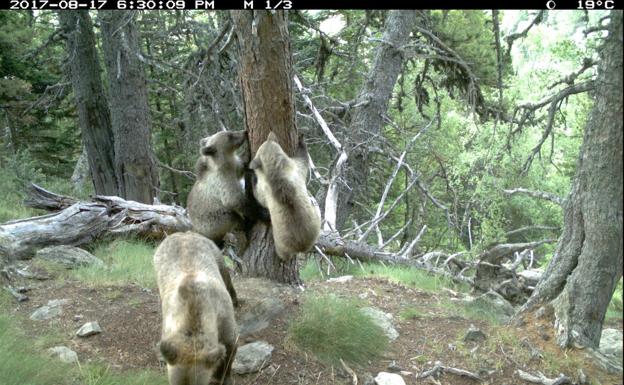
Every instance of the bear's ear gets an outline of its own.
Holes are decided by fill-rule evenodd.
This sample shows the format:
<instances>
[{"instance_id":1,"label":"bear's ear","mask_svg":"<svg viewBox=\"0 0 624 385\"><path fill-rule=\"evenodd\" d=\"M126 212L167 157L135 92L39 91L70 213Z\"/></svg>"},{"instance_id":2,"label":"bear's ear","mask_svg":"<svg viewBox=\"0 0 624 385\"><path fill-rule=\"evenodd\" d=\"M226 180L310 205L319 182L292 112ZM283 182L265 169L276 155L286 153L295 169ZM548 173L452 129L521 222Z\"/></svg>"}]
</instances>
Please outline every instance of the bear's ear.
<instances>
[{"instance_id":1,"label":"bear's ear","mask_svg":"<svg viewBox=\"0 0 624 385\"><path fill-rule=\"evenodd\" d=\"M208 147L203 147L201 150L202 155L207 156L212 156L216 154L217 153L217 149L213 146L206 146Z\"/></svg>"},{"instance_id":2,"label":"bear's ear","mask_svg":"<svg viewBox=\"0 0 624 385\"><path fill-rule=\"evenodd\" d=\"M178 358L178 350L171 341L165 339L160 341L159 345L159 349L163 357L167 363L174 366Z\"/></svg>"},{"instance_id":3,"label":"bear's ear","mask_svg":"<svg viewBox=\"0 0 624 385\"><path fill-rule=\"evenodd\" d=\"M254 170L263 168L262 167L262 163L260 159L256 157L249 163L249 169Z\"/></svg>"},{"instance_id":4,"label":"bear's ear","mask_svg":"<svg viewBox=\"0 0 624 385\"><path fill-rule=\"evenodd\" d=\"M278 139L274 132L272 131L268 134L267 141L272 141L278 143L279 143Z\"/></svg>"}]
</instances>

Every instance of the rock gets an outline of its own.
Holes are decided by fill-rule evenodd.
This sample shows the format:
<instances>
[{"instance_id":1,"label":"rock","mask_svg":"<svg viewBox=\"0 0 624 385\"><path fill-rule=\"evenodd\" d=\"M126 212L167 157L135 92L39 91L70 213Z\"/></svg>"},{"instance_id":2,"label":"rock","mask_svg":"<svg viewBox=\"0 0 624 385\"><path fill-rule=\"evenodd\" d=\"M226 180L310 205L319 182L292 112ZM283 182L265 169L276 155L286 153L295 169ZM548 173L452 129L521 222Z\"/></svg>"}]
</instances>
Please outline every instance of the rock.
<instances>
[{"instance_id":1,"label":"rock","mask_svg":"<svg viewBox=\"0 0 624 385\"><path fill-rule=\"evenodd\" d=\"M352 280L354 276L350 275L346 275L344 276L337 277L335 278L331 278L327 280L327 282L344 283Z\"/></svg>"},{"instance_id":2,"label":"rock","mask_svg":"<svg viewBox=\"0 0 624 385\"><path fill-rule=\"evenodd\" d=\"M375 380L371 373L364 373L360 378L362 381L362 385L375 385Z\"/></svg>"},{"instance_id":3,"label":"rock","mask_svg":"<svg viewBox=\"0 0 624 385\"><path fill-rule=\"evenodd\" d=\"M405 381L403 379L400 375L394 373L380 372L379 372L377 376L375 378L375 383L378 385L406 385Z\"/></svg>"},{"instance_id":4,"label":"rock","mask_svg":"<svg viewBox=\"0 0 624 385\"><path fill-rule=\"evenodd\" d=\"M268 365L274 348L273 346L264 341L255 341L257 342L250 343L238 348L232 367L232 371L237 374L244 374L256 372L260 370Z\"/></svg>"},{"instance_id":5,"label":"rock","mask_svg":"<svg viewBox=\"0 0 624 385\"><path fill-rule=\"evenodd\" d=\"M97 321L93 321L95 322L88 322L83 325L75 334L79 337L86 337L97 334L101 333L103 331Z\"/></svg>"},{"instance_id":6,"label":"rock","mask_svg":"<svg viewBox=\"0 0 624 385\"><path fill-rule=\"evenodd\" d=\"M609 355L617 357L622 359L623 355L623 333L616 329L604 329L601 336L599 348L598 350L605 355Z\"/></svg>"},{"instance_id":7,"label":"rock","mask_svg":"<svg viewBox=\"0 0 624 385\"><path fill-rule=\"evenodd\" d=\"M360 309L360 311L371 318L371 320L381 328L389 339L392 341L396 340L399 336L399 334L392 324L392 315L384 312L379 309L372 307L367 307Z\"/></svg>"},{"instance_id":8,"label":"rock","mask_svg":"<svg viewBox=\"0 0 624 385\"><path fill-rule=\"evenodd\" d=\"M474 305L474 306L482 309L483 311L490 312L498 318L501 322L506 323L515 313L514 307L503 297L497 292L491 290L474 299L466 301L468 306Z\"/></svg>"},{"instance_id":9,"label":"rock","mask_svg":"<svg viewBox=\"0 0 624 385\"><path fill-rule=\"evenodd\" d=\"M59 358L62 362L69 363L78 363L78 357L76 352L72 350L65 346L57 346L48 349L47 352L52 356Z\"/></svg>"},{"instance_id":10,"label":"rock","mask_svg":"<svg viewBox=\"0 0 624 385\"><path fill-rule=\"evenodd\" d=\"M50 300L47 304L42 306L38 308L30 315L30 319L36 321L47 320L58 316L63 313L62 306L70 302L66 299L59 299L55 300Z\"/></svg>"},{"instance_id":11,"label":"rock","mask_svg":"<svg viewBox=\"0 0 624 385\"><path fill-rule=\"evenodd\" d=\"M486 340L487 338L486 334L482 331L471 324L466 334L463 339L466 342L481 342Z\"/></svg>"},{"instance_id":12,"label":"rock","mask_svg":"<svg viewBox=\"0 0 624 385\"><path fill-rule=\"evenodd\" d=\"M58 246L52 246L41 249L36 252L35 257L62 265L69 269L84 266L92 265L103 266L104 262L90 253L82 249L73 246L62 245Z\"/></svg>"},{"instance_id":13,"label":"rock","mask_svg":"<svg viewBox=\"0 0 624 385\"><path fill-rule=\"evenodd\" d=\"M251 307L251 310L241 316L238 321L240 338L243 338L253 333L263 330L270 325L271 322L281 314L282 314L285 308L283 303L276 298L268 297Z\"/></svg>"},{"instance_id":14,"label":"rock","mask_svg":"<svg viewBox=\"0 0 624 385\"><path fill-rule=\"evenodd\" d=\"M398 373L402 371L403 369L399 366L397 365L396 361L393 360L387 367L387 370L390 372L394 373Z\"/></svg>"}]
</instances>

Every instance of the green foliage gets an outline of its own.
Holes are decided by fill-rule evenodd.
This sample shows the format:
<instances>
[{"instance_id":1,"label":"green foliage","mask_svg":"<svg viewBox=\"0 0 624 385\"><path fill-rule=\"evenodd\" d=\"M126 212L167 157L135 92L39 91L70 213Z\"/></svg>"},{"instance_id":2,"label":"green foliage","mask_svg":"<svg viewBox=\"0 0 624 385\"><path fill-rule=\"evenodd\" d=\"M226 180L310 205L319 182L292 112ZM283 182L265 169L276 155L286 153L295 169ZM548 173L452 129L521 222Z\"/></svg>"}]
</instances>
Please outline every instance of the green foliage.
<instances>
[{"instance_id":1,"label":"green foliage","mask_svg":"<svg viewBox=\"0 0 624 385\"><path fill-rule=\"evenodd\" d=\"M57 358L48 357L35 351L34 346L43 349L51 346L44 346L39 342L44 341L49 342L53 341L58 342L58 336L55 334L46 339L40 338L36 344L30 344L30 337L17 327L15 320L3 311L0 315L0 361L0 376L3 385L74 385L78 383L88 385L115 385L122 384L135 385L160 384L165 385L167 381L165 376L159 373L148 370L121 373L114 373L107 368L93 364L79 366L61 363Z\"/></svg>"},{"instance_id":2,"label":"green foliage","mask_svg":"<svg viewBox=\"0 0 624 385\"><path fill-rule=\"evenodd\" d=\"M299 349L311 353L324 363L331 365L340 365L339 360L343 359L347 364L364 365L369 361L377 359L382 355L388 344L387 338L381 329L366 315L360 311L359 302L351 299L345 299L330 295L317 296L309 295L303 302L300 315L290 323L288 332L289 338Z\"/></svg>"},{"instance_id":3,"label":"green foliage","mask_svg":"<svg viewBox=\"0 0 624 385\"><path fill-rule=\"evenodd\" d=\"M0 375L3 385L68 385L72 383L67 374L69 366L61 363L54 359L37 355L27 349L29 345L26 341L28 337L21 331L17 329L10 318L8 314L0 314L0 346L3 346L0 350Z\"/></svg>"},{"instance_id":4,"label":"green foliage","mask_svg":"<svg viewBox=\"0 0 624 385\"><path fill-rule=\"evenodd\" d=\"M428 316L428 314L419 309L415 307L409 307L404 309L399 313L399 317L403 320L410 320L429 317Z\"/></svg>"},{"instance_id":5,"label":"green foliage","mask_svg":"<svg viewBox=\"0 0 624 385\"><path fill-rule=\"evenodd\" d=\"M105 266L89 266L67 271L71 277L78 279L90 285L97 286L122 285L132 283L145 287L152 288L156 286L156 279L152 261L155 248L153 244L147 243L142 241L129 239L125 240L121 239L110 242L104 242L99 245L93 250L93 254L104 261Z\"/></svg>"},{"instance_id":6,"label":"green foliage","mask_svg":"<svg viewBox=\"0 0 624 385\"><path fill-rule=\"evenodd\" d=\"M623 309L624 311L623 302L623 282L621 277L616 287L615 291L609 304L606 315L606 320L623 320Z\"/></svg>"},{"instance_id":7,"label":"green foliage","mask_svg":"<svg viewBox=\"0 0 624 385\"><path fill-rule=\"evenodd\" d=\"M352 275L358 277L377 277L389 279L389 281L431 292L435 292L445 287L452 288L456 290L465 291L469 288L457 284L451 280L437 275L433 275L413 267L390 265L385 265L373 263L354 264L349 262L342 258L333 258L332 262L336 269L331 271L329 277L323 273L315 259L309 258L300 271L300 276L305 281L345 275Z\"/></svg>"},{"instance_id":8,"label":"green foliage","mask_svg":"<svg viewBox=\"0 0 624 385\"><path fill-rule=\"evenodd\" d=\"M502 320L497 317L495 312L490 308L484 305L477 303L473 303L467 304L455 301L442 300L438 305L439 308L444 309L453 315L459 316L463 318L486 322L492 325L498 325L502 323Z\"/></svg>"}]
</instances>

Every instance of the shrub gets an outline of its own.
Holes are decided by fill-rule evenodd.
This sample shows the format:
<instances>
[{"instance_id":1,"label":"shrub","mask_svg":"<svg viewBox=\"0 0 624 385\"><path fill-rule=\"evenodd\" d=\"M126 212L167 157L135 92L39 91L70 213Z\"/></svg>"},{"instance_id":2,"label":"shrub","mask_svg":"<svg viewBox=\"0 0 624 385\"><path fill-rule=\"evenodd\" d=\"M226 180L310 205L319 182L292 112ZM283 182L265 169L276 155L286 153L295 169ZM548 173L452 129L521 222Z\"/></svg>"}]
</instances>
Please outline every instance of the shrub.
<instances>
[{"instance_id":1,"label":"shrub","mask_svg":"<svg viewBox=\"0 0 624 385\"><path fill-rule=\"evenodd\" d=\"M373 359L379 358L388 345L387 338L381 329L367 316L360 311L358 301L340 298L333 295L324 295L322 296L308 296L304 301L299 317L292 322L289 328L289 339L300 349L316 356L321 362L332 365L338 364L340 359L357 366L362 365Z\"/></svg>"}]
</instances>

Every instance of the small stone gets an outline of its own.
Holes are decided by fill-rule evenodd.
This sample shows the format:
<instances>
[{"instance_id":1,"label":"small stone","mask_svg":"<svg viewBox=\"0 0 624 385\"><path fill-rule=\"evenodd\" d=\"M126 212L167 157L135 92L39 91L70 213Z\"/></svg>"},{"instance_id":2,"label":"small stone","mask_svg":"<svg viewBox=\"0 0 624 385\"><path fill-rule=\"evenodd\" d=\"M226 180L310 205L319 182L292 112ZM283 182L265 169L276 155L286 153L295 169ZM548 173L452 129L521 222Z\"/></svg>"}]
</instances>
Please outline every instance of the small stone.
<instances>
[{"instance_id":1,"label":"small stone","mask_svg":"<svg viewBox=\"0 0 624 385\"><path fill-rule=\"evenodd\" d=\"M76 352L72 350L65 346L57 346L47 349L48 353L52 356L58 357L62 362L69 363L78 363L78 357Z\"/></svg>"},{"instance_id":2,"label":"small stone","mask_svg":"<svg viewBox=\"0 0 624 385\"><path fill-rule=\"evenodd\" d=\"M256 372L260 370L268 365L274 348L273 346L264 341L255 341L257 342L250 343L238 348L236 356L232 365L232 371L237 374L244 374Z\"/></svg>"},{"instance_id":3,"label":"small stone","mask_svg":"<svg viewBox=\"0 0 624 385\"><path fill-rule=\"evenodd\" d=\"M365 373L360 377L362 381L362 385L376 385L374 377L369 373Z\"/></svg>"},{"instance_id":4,"label":"small stone","mask_svg":"<svg viewBox=\"0 0 624 385\"><path fill-rule=\"evenodd\" d=\"M86 337L97 334L101 333L103 331L97 321L93 321L95 322L88 322L83 325L75 334L79 337Z\"/></svg>"},{"instance_id":5,"label":"small stone","mask_svg":"<svg viewBox=\"0 0 624 385\"><path fill-rule=\"evenodd\" d=\"M76 316L75 314L73 318L74 322L78 322L83 319L83 315L81 314L77 314Z\"/></svg>"},{"instance_id":6,"label":"small stone","mask_svg":"<svg viewBox=\"0 0 624 385\"><path fill-rule=\"evenodd\" d=\"M470 327L467 332L463 339L466 342L479 342L484 341L488 338L487 337L484 332L477 328L473 325L470 325Z\"/></svg>"},{"instance_id":7,"label":"small stone","mask_svg":"<svg viewBox=\"0 0 624 385\"><path fill-rule=\"evenodd\" d=\"M42 306L38 308L31 314L30 319L36 321L47 320L58 316L63 313L62 306L70 302L66 299L58 299L54 300L50 300L47 304Z\"/></svg>"},{"instance_id":8,"label":"small stone","mask_svg":"<svg viewBox=\"0 0 624 385\"><path fill-rule=\"evenodd\" d=\"M327 280L327 282L344 283L345 283L352 280L354 276L350 275L346 275L344 276L337 277L335 278L331 278Z\"/></svg>"},{"instance_id":9,"label":"small stone","mask_svg":"<svg viewBox=\"0 0 624 385\"><path fill-rule=\"evenodd\" d=\"M603 354L617 357L621 359L623 355L623 332L616 329L604 329L602 332L600 341L599 350Z\"/></svg>"},{"instance_id":10,"label":"small stone","mask_svg":"<svg viewBox=\"0 0 624 385\"><path fill-rule=\"evenodd\" d=\"M398 373L402 371L402 368L397 365L396 361L393 360L388 366L387 369L390 372L394 373Z\"/></svg>"},{"instance_id":11,"label":"small stone","mask_svg":"<svg viewBox=\"0 0 624 385\"><path fill-rule=\"evenodd\" d=\"M403 378L399 375L394 373L380 372L379 372L377 376L375 378L375 383L378 385L406 385L406 384Z\"/></svg>"},{"instance_id":12,"label":"small stone","mask_svg":"<svg viewBox=\"0 0 624 385\"><path fill-rule=\"evenodd\" d=\"M369 296L368 292L364 292L359 294L358 293L358 298L363 299L364 299L368 298L368 294Z\"/></svg>"}]
</instances>

